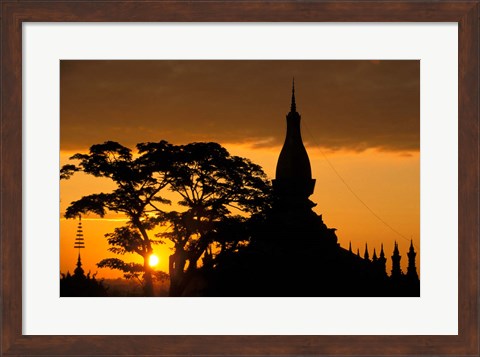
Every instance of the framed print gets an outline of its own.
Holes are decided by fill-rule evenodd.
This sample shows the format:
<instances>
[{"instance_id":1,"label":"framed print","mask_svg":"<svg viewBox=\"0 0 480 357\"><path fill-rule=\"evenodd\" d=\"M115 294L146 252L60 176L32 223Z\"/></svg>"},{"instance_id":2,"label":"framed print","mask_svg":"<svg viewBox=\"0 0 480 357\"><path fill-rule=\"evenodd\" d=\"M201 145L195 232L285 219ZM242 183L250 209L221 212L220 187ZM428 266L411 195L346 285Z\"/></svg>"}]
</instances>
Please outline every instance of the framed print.
<instances>
[{"instance_id":1,"label":"framed print","mask_svg":"<svg viewBox=\"0 0 480 357\"><path fill-rule=\"evenodd\" d=\"M277 1L269 2L59 1L51 2L3 1L2 14L2 353L6 355L445 355L478 355L478 246L479 154L478 107L479 85L478 1L331 2Z\"/></svg>"}]
</instances>

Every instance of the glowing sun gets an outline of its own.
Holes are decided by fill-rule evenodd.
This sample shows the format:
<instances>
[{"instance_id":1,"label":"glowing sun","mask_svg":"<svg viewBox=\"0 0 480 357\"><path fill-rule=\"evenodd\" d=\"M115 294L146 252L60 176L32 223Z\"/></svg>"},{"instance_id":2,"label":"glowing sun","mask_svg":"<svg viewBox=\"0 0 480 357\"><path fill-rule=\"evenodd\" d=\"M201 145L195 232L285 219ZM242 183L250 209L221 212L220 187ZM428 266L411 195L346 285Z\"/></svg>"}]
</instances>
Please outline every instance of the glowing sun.
<instances>
[{"instance_id":1,"label":"glowing sun","mask_svg":"<svg viewBox=\"0 0 480 357\"><path fill-rule=\"evenodd\" d=\"M159 257L153 254L151 256L150 254L149 261L149 265L153 267L154 266L156 266L159 262Z\"/></svg>"}]
</instances>

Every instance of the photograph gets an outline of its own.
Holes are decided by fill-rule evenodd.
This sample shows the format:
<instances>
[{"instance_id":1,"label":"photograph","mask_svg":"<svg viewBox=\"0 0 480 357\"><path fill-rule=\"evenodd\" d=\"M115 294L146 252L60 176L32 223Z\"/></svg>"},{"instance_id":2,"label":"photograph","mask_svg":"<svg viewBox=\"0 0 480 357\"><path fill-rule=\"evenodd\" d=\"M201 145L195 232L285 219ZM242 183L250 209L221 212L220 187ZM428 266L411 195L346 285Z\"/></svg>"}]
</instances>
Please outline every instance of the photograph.
<instances>
[{"instance_id":1,"label":"photograph","mask_svg":"<svg viewBox=\"0 0 480 357\"><path fill-rule=\"evenodd\" d=\"M60 297L420 297L420 60L60 60L60 243Z\"/></svg>"},{"instance_id":2,"label":"photograph","mask_svg":"<svg viewBox=\"0 0 480 357\"><path fill-rule=\"evenodd\" d=\"M320 1L300 0L253 1L62 0L50 1L4 0L1 7L2 30L1 65L1 227L2 353L9 356L427 356L479 356L479 311L480 75L479 0Z\"/></svg>"}]
</instances>

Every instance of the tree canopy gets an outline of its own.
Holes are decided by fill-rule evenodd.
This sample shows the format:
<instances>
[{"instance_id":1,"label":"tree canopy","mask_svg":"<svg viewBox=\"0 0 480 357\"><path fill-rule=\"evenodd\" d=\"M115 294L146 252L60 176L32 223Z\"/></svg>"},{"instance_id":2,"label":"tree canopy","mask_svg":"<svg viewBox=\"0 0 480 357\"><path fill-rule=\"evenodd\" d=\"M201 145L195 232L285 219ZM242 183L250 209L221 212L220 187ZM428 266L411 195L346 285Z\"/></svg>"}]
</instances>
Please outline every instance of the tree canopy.
<instances>
[{"instance_id":1,"label":"tree canopy","mask_svg":"<svg viewBox=\"0 0 480 357\"><path fill-rule=\"evenodd\" d=\"M118 228L113 232L105 235L110 246L109 250L116 254L135 253L143 257L143 266L114 258L104 259L97 265L123 271L126 277L138 277L142 273L145 295L153 295L152 272L147 259L152 253L152 246L167 239L174 243L174 251L170 258L171 295L180 295L188 282L190 273L196 270L199 258L203 255L212 256L211 244L215 242L221 247L220 252L237 244L229 244L240 238L239 234L226 237L227 228L233 226L240 232L239 226L250 216L263 212L271 203L271 185L261 167L244 158L230 155L227 150L217 143L194 143L176 146L163 141L156 143L137 143L137 153L134 158L130 149L115 142L110 141L90 147L88 154L76 154L70 158L79 162L63 166L60 172L61 179L68 179L77 172L83 172L92 176L110 178L117 186L112 192L91 194L71 203L64 216L70 218L89 212L103 217L108 211L124 214L128 219L126 226ZM164 209L172 202L162 197L163 190L174 192L178 198L179 210ZM152 231L159 224L169 227L163 234L152 235Z\"/></svg>"}]
</instances>

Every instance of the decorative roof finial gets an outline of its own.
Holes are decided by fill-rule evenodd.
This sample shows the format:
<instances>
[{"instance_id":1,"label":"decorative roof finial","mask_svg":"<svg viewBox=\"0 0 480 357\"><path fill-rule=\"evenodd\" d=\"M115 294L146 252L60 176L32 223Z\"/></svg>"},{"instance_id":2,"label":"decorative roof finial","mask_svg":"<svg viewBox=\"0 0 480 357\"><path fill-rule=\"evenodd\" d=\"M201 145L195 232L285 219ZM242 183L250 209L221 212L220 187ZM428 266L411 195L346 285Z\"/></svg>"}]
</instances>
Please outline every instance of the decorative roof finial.
<instances>
[{"instance_id":1,"label":"decorative roof finial","mask_svg":"<svg viewBox=\"0 0 480 357\"><path fill-rule=\"evenodd\" d=\"M292 87L292 94L291 107L291 111L292 113L296 112L296 108L295 95L295 85L294 78L293 76Z\"/></svg>"}]
</instances>

